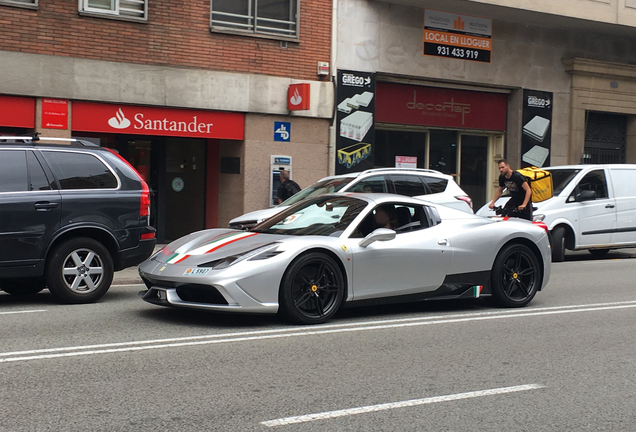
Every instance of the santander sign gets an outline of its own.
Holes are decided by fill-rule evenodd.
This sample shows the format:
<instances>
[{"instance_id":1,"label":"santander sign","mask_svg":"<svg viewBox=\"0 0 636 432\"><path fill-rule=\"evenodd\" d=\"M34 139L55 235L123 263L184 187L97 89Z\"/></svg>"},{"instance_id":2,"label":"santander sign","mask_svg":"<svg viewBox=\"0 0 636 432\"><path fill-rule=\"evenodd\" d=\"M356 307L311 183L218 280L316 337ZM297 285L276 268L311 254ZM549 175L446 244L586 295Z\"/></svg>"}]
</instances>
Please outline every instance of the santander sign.
<instances>
[{"instance_id":1,"label":"santander sign","mask_svg":"<svg viewBox=\"0 0 636 432\"><path fill-rule=\"evenodd\" d=\"M121 133L130 134L193 137L244 140L244 115L238 113L153 107L129 106L80 102L73 102L72 129L76 131Z\"/></svg>"}]
</instances>

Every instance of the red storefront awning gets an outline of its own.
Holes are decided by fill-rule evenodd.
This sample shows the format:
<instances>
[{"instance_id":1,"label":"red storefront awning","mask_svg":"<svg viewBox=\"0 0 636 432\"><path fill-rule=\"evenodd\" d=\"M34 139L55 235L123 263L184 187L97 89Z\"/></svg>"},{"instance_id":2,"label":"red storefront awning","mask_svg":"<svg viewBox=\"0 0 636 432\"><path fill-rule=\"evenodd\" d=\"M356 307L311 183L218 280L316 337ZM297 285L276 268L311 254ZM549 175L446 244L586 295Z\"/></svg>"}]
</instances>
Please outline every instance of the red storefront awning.
<instances>
[{"instance_id":1,"label":"red storefront awning","mask_svg":"<svg viewBox=\"0 0 636 432\"><path fill-rule=\"evenodd\" d=\"M5 127L34 128L35 126L35 99L26 97L10 96L0 95L0 126Z\"/></svg>"},{"instance_id":2,"label":"red storefront awning","mask_svg":"<svg viewBox=\"0 0 636 432\"><path fill-rule=\"evenodd\" d=\"M117 133L128 134L187 137L244 140L244 114L227 112L169 108L96 103L75 101L72 104L72 131Z\"/></svg>"}]
</instances>

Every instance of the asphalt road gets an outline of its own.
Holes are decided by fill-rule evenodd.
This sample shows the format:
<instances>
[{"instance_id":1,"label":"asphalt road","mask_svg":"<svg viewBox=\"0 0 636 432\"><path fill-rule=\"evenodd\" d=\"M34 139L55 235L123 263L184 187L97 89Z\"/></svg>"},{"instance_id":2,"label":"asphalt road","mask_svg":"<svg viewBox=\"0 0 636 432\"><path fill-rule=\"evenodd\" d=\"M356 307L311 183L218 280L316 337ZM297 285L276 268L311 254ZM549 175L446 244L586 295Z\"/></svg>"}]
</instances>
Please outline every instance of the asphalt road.
<instances>
[{"instance_id":1,"label":"asphalt road","mask_svg":"<svg viewBox=\"0 0 636 432\"><path fill-rule=\"evenodd\" d=\"M568 254L566 262L554 264L550 283L527 308L516 310L493 309L480 301L435 302L347 309L326 325L310 327L291 326L269 316L242 317L162 308L142 302L136 295L141 285L115 285L99 304L70 306L55 304L47 291L23 300L0 292L0 431L524 431L636 431L636 288L635 284L636 252L611 252L605 260L592 259L588 253Z\"/></svg>"}]
</instances>

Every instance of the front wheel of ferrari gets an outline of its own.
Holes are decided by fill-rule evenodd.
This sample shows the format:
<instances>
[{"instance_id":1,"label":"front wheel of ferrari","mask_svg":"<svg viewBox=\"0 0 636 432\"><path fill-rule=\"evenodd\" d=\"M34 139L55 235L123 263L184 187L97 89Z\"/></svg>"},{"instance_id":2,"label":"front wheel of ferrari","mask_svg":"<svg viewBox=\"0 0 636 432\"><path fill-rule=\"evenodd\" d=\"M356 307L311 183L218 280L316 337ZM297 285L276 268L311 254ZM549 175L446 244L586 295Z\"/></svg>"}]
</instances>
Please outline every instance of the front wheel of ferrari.
<instances>
[{"instance_id":1,"label":"front wheel of ferrari","mask_svg":"<svg viewBox=\"0 0 636 432\"><path fill-rule=\"evenodd\" d=\"M343 300L345 289L344 277L337 263L328 255L318 252L312 252L301 256L292 262L285 272L281 285L279 297L281 314L297 324L317 324L326 322L335 315Z\"/></svg>"},{"instance_id":2,"label":"front wheel of ferrari","mask_svg":"<svg viewBox=\"0 0 636 432\"><path fill-rule=\"evenodd\" d=\"M540 286L542 278L541 270L539 262L536 256L527 246L520 244L511 244L506 246L501 250L496 259L493 267L492 276L492 293L495 304L502 307L522 307L528 304L534 297Z\"/></svg>"}]
</instances>

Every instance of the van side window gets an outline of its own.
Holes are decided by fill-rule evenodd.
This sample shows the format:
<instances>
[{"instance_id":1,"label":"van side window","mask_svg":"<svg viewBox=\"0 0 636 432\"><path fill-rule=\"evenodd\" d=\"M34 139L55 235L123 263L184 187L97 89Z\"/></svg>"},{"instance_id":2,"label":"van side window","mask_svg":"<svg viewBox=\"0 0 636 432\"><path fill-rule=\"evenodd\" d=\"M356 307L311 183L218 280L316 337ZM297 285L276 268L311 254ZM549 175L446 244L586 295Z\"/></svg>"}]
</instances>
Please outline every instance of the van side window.
<instances>
[{"instance_id":1,"label":"van side window","mask_svg":"<svg viewBox=\"0 0 636 432\"><path fill-rule=\"evenodd\" d=\"M24 150L7 150L2 152L2 156L0 159L0 192L20 192L28 190L28 185L26 157Z\"/></svg>"},{"instance_id":2,"label":"van side window","mask_svg":"<svg viewBox=\"0 0 636 432\"><path fill-rule=\"evenodd\" d=\"M608 198L607 184L604 170L600 170L595 170L590 172L583 177L573 192L573 194L568 198L568 202L574 201L574 195L578 192L586 190L591 190L596 192L596 199Z\"/></svg>"}]
</instances>

